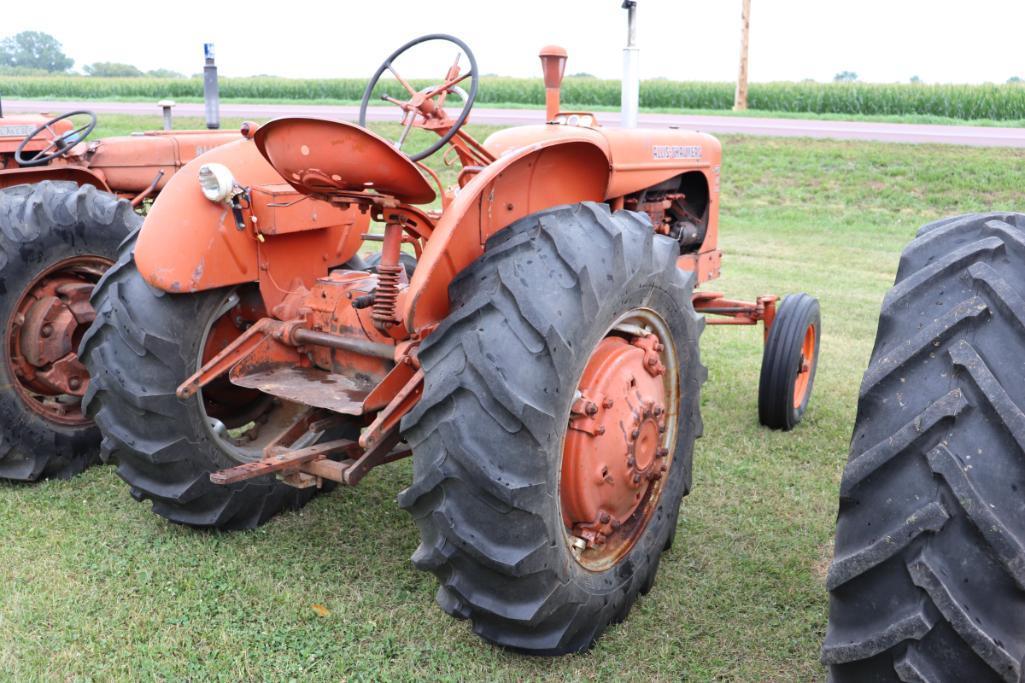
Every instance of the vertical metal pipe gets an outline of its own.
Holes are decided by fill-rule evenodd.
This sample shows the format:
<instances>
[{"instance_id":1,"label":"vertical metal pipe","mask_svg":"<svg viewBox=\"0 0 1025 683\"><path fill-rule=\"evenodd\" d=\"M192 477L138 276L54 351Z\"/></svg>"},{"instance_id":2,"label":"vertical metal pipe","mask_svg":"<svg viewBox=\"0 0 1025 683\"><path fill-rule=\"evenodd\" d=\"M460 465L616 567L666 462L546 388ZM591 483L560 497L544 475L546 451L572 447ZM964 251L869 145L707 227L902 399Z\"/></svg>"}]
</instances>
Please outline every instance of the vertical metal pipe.
<instances>
[{"instance_id":1,"label":"vertical metal pipe","mask_svg":"<svg viewBox=\"0 0 1025 683\"><path fill-rule=\"evenodd\" d=\"M219 129L220 125L219 116L219 90L213 43L204 43L204 98L206 123L207 129Z\"/></svg>"},{"instance_id":2,"label":"vertical metal pipe","mask_svg":"<svg viewBox=\"0 0 1025 683\"><path fill-rule=\"evenodd\" d=\"M627 44L623 51L623 76L621 86L621 126L628 128L637 128L639 101L639 48L637 44L637 0L624 0L621 7L627 10L628 27Z\"/></svg>"}]
</instances>

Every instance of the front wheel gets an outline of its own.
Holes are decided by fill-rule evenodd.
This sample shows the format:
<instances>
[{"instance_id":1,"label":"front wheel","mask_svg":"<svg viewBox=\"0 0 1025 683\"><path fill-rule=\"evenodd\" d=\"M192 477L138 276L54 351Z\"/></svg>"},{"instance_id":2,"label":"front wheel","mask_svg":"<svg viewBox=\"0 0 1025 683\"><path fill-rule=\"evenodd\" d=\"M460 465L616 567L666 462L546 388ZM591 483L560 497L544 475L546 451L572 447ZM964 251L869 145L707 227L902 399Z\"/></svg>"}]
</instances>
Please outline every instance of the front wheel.
<instances>
[{"instance_id":1,"label":"front wheel","mask_svg":"<svg viewBox=\"0 0 1025 683\"><path fill-rule=\"evenodd\" d=\"M699 360L698 339L702 325L691 304L694 277L675 268L678 245L656 234L643 216L587 203L546 210L517 222L489 241L485 254L451 286L452 312L419 352L425 377L424 397L403 422L403 435L414 451L414 482L399 498L420 528L421 542L412 562L439 577L438 603L453 616L470 619L477 634L497 644L530 653L556 655L587 649L610 624L623 620L638 597L651 588L662 552L673 538L681 500L690 488L694 439L700 435L699 394L706 372Z\"/></svg>"}]
</instances>

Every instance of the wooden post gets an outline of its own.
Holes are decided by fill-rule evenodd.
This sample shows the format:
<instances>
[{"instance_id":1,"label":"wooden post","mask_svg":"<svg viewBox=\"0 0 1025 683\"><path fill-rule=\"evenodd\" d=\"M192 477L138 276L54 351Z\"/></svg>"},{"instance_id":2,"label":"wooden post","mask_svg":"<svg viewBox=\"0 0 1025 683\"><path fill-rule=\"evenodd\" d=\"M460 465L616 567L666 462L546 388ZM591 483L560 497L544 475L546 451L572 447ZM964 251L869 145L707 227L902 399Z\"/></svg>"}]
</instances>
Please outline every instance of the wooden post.
<instances>
[{"instance_id":1,"label":"wooden post","mask_svg":"<svg viewBox=\"0 0 1025 683\"><path fill-rule=\"evenodd\" d=\"M747 110L748 86L748 54L750 19L750 8L751 0L742 0L742 30L740 60L739 72L735 94L734 111Z\"/></svg>"}]
</instances>

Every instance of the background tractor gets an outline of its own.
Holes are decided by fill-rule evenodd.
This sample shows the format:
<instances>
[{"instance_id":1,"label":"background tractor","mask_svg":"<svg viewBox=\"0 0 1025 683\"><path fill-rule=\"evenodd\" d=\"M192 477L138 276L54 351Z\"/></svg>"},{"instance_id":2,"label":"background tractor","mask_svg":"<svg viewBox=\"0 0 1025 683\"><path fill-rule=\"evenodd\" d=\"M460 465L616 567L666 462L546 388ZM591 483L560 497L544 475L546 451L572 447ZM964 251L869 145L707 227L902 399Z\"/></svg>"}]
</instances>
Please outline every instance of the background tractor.
<instances>
[{"instance_id":1,"label":"background tractor","mask_svg":"<svg viewBox=\"0 0 1025 683\"><path fill-rule=\"evenodd\" d=\"M94 113L78 111L55 117L36 115L0 116L0 283L0 320L3 344L3 387L0 398L0 478L19 480L72 476L87 467L99 454L100 432L81 411L81 400L88 388L89 376L77 357L77 346L95 315L89 299L93 286L116 258L118 245L143 222L136 210L144 200L157 195L177 169L206 150L240 137L236 132L197 131L148 133L90 141L85 140L97 123Z\"/></svg>"},{"instance_id":2,"label":"background tractor","mask_svg":"<svg viewBox=\"0 0 1025 683\"><path fill-rule=\"evenodd\" d=\"M699 396L705 374L697 341L705 321L765 325L766 341L759 401L762 422L786 430L801 420L811 394L820 337L818 303L808 295L743 302L694 287L718 277L719 143L711 136L687 131L606 129L590 113L560 111L558 95L567 53L554 46L540 52L548 95L547 124L506 129L479 143L464 130L480 80L473 54L461 40L437 33L410 41L387 58L366 86L358 125L308 118L286 118L242 129L244 139L211 150L172 177L139 231L92 293L97 316L79 348L92 378L84 402L86 415L100 425L120 476L159 514L175 522L220 529L253 527L283 508L299 506L324 486L357 484L373 467L413 454L413 481L398 499L419 526L421 541L412 562L440 579L437 601L448 614L472 621L477 634L500 645L542 655L584 650L652 587L662 552L673 543L681 499L690 489L693 446L702 429ZM406 51L427 42L447 44L438 85L417 91L399 74ZM365 128L367 105L377 95L401 108L405 118L398 139L388 140ZM420 160L445 146L461 170L449 189ZM369 264L357 255L365 242L380 243L380 256ZM439 139L415 151L413 130L433 131ZM456 101L460 111L450 118L444 106Z\"/></svg>"},{"instance_id":3,"label":"background tractor","mask_svg":"<svg viewBox=\"0 0 1025 683\"><path fill-rule=\"evenodd\" d=\"M1025 214L997 213L952 217L924 226L902 254L895 284L884 299L874 350L862 383L849 457L841 482L834 558L826 580L831 597L829 625L821 656L836 681L1022 681L1025 673L1025 383L1021 382L1025 328Z\"/></svg>"}]
</instances>

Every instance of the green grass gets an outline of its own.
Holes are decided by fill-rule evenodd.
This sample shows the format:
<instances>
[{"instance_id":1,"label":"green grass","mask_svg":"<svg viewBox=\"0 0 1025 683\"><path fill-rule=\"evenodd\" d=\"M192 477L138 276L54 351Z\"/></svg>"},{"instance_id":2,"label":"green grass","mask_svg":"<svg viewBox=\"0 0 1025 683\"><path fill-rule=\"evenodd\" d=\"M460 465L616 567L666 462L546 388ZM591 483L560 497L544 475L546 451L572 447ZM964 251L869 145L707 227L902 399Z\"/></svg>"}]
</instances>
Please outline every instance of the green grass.
<instances>
[{"instance_id":1,"label":"green grass","mask_svg":"<svg viewBox=\"0 0 1025 683\"><path fill-rule=\"evenodd\" d=\"M825 678L817 658L828 606L822 577L829 558L839 477L846 455L860 377L869 356L881 297L892 281L900 249L920 224L949 213L1020 207L1020 189L1025 183L1025 155L1023 151L867 143L725 137L722 194L723 279L711 285L737 296L807 291L822 299L823 347L812 405L798 430L782 435L757 426L756 395L761 346L760 329L708 327L703 338L703 360L711 371L701 399L706 433L696 446L694 490L684 503L676 546L664 559L655 589L589 653L554 660L523 657L491 647L433 605L435 579L410 567L418 533L394 497L411 480L408 460L373 471L357 489L336 491L255 531L235 534L201 533L169 525L132 500L111 467L96 467L74 481L0 486L0 669L10 679L335 680L466 680L809 681ZM105 134L124 129L125 121L106 122ZM329 616L317 616L314 604L327 606Z\"/></svg>"}]
</instances>

